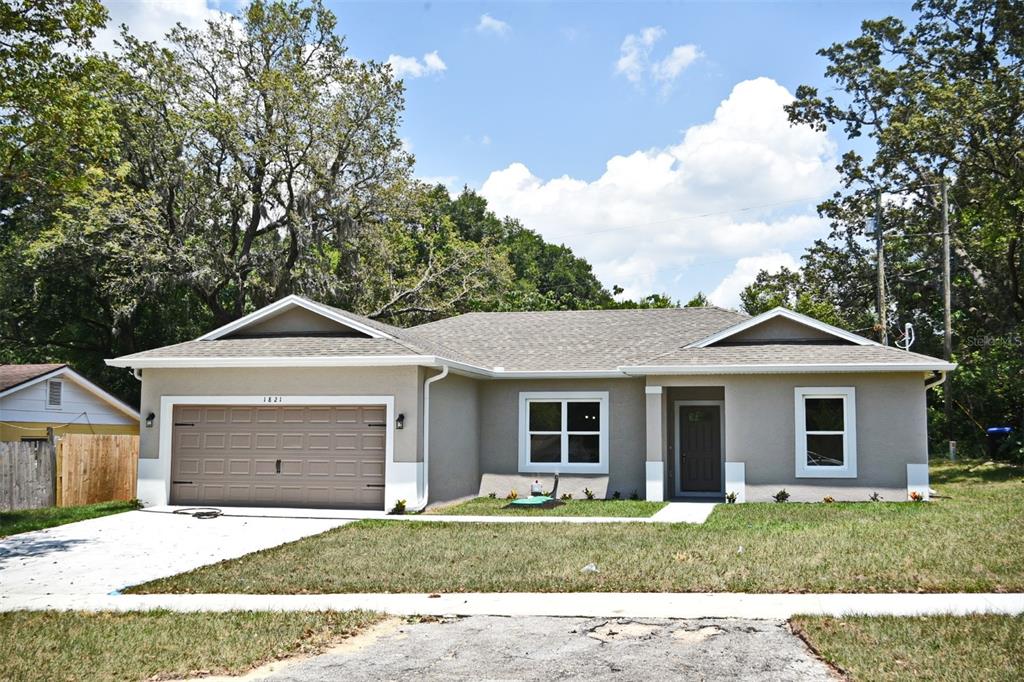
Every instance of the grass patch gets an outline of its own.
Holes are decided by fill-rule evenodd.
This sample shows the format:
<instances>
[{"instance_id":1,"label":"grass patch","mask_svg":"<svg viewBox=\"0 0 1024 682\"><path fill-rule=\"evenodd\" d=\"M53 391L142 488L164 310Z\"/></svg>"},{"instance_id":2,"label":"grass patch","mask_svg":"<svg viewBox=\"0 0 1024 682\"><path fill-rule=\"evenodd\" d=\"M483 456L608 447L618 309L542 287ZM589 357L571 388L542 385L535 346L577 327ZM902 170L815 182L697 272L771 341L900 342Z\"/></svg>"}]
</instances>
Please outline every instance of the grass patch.
<instances>
[{"instance_id":1,"label":"grass patch","mask_svg":"<svg viewBox=\"0 0 1024 682\"><path fill-rule=\"evenodd\" d=\"M718 506L705 524L503 524L384 521L361 521L309 538L142 585L128 591L162 593L290 593L507 591L512 592L634 591L639 592L1024 592L1024 536L1019 529L1024 513L1024 470L1009 468L972 473L970 464L940 464L933 469L933 484L944 497L931 503L742 504ZM581 573L581 568L594 561L600 573Z\"/></svg>"},{"instance_id":2,"label":"grass patch","mask_svg":"<svg viewBox=\"0 0 1024 682\"><path fill-rule=\"evenodd\" d=\"M947 680L951 682L1019 680L1024 669L1024 616L973 615L967 616L892 617L853 617L837 618L810 616L797 616L791 620L792 627L811 644L826 661L847 673L853 680Z\"/></svg>"},{"instance_id":3,"label":"grass patch","mask_svg":"<svg viewBox=\"0 0 1024 682\"><path fill-rule=\"evenodd\" d=\"M484 497L479 497L461 503L432 509L426 514L455 515L508 516L558 516L635 518L650 517L664 507L668 503L639 500L568 500L564 505L549 509L525 508L504 508L509 504L509 500Z\"/></svg>"},{"instance_id":4,"label":"grass patch","mask_svg":"<svg viewBox=\"0 0 1024 682\"><path fill-rule=\"evenodd\" d=\"M200 674L237 674L264 663L301 653L315 653L380 618L369 612L264 612L176 613L165 611L133 613L19 612L0 613L0 680L74 680L78 682L184 677Z\"/></svg>"},{"instance_id":5,"label":"grass patch","mask_svg":"<svg viewBox=\"0 0 1024 682\"><path fill-rule=\"evenodd\" d=\"M0 512L0 537L67 524L88 519L95 518L140 508L138 501L115 501L71 507L58 507Z\"/></svg>"}]
</instances>

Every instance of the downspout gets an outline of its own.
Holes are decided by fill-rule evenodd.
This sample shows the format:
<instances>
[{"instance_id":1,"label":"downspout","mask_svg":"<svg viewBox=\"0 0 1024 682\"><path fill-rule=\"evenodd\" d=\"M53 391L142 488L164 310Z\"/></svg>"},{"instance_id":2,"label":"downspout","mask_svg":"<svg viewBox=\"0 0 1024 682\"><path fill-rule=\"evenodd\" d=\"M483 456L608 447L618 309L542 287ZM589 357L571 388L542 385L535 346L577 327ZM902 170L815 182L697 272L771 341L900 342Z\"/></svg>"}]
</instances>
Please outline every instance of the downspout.
<instances>
[{"instance_id":1,"label":"downspout","mask_svg":"<svg viewBox=\"0 0 1024 682\"><path fill-rule=\"evenodd\" d=\"M142 380L142 374L140 369L135 369L133 368L130 370L135 379L141 382Z\"/></svg>"},{"instance_id":2,"label":"downspout","mask_svg":"<svg viewBox=\"0 0 1024 682\"><path fill-rule=\"evenodd\" d=\"M449 365L442 365L442 371L438 374L425 380L424 385L423 420L423 459L421 471L421 496L413 510L420 511L427 506L429 499L429 455L430 449L429 444L430 428L430 388L432 384L447 377L449 373Z\"/></svg>"},{"instance_id":3,"label":"downspout","mask_svg":"<svg viewBox=\"0 0 1024 682\"><path fill-rule=\"evenodd\" d=\"M939 370L934 372L931 378L925 380L925 390L941 385L947 380L947 372Z\"/></svg>"}]
</instances>

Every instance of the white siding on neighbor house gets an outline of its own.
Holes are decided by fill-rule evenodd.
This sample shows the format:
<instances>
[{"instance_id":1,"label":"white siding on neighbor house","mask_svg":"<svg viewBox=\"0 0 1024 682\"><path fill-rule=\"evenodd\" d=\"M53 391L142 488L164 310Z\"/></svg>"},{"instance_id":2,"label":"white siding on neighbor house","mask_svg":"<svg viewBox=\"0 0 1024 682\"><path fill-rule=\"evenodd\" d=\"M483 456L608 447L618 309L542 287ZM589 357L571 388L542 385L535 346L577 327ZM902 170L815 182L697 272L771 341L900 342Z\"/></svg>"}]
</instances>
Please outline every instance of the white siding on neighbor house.
<instances>
[{"instance_id":1,"label":"white siding on neighbor house","mask_svg":"<svg viewBox=\"0 0 1024 682\"><path fill-rule=\"evenodd\" d=\"M63 384L61 407L47 407L49 380L41 381L23 388L0 398L0 421L9 422L45 422L61 424L72 422L82 424L105 424L132 425L138 422L82 387L63 377L58 377Z\"/></svg>"}]
</instances>

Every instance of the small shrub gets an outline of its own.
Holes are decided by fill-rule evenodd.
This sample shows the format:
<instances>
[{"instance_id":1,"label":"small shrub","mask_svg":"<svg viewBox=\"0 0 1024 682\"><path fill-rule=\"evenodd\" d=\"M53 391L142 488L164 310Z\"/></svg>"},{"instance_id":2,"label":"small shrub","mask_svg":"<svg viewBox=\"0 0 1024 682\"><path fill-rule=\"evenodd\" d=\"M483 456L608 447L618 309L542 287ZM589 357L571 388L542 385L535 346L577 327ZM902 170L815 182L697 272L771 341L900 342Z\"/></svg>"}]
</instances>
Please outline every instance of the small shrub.
<instances>
[{"instance_id":1,"label":"small shrub","mask_svg":"<svg viewBox=\"0 0 1024 682\"><path fill-rule=\"evenodd\" d=\"M405 499L398 499L395 503L390 513L393 514L404 514L406 510L407 502Z\"/></svg>"},{"instance_id":2,"label":"small shrub","mask_svg":"<svg viewBox=\"0 0 1024 682\"><path fill-rule=\"evenodd\" d=\"M595 498L595 494L591 489L587 488L585 488L583 492L587 500L594 500Z\"/></svg>"},{"instance_id":3,"label":"small shrub","mask_svg":"<svg viewBox=\"0 0 1024 682\"><path fill-rule=\"evenodd\" d=\"M791 495L784 489L782 489L774 495L773 494L773 498L776 503L783 503L787 502Z\"/></svg>"},{"instance_id":4,"label":"small shrub","mask_svg":"<svg viewBox=\"0 0 1024 682\"><path fill-rule=\"evenodd\" d=\"M873 492L869 497L869 501L874 502L878 502L882 500L882 498L877 492Z\"/></svg>"},{"instance_id":5,"label":"small shrub","mask_svg":"<svg viewBox=\"0 0 1024 682\"><path fill-rule=\"evenodd\" d=\"M640 499L639 495L637 490L634 490L630 496L630 500L637 501Z\"/></svg>"},{"instance_id":6,"label":"small shrub","mask_svg":"<svg viewBox=\"0 0 1024 682\"><path fill-rule=\"evenodd\" d=\"M573 499L573 497L571 493L563 493L559 498L563 501L569 501Z\"/></svg>"},{"instance_id":7,"label":"small shrub","mask_svg":"<svg viewBox=\"0 0 1024 682\"><path fill-rule=\"evenodd\" d=\"M496 499L496 492L491 491L493 492L488 493L488 498L492 499Z\"/></svg>"},{"instance_id":8,"label":"small shrub","mask_svg":"<svg viewBox=\"0 0 1024 682\"><path fill-rule=\"evenodd\" d=\"M824 497L823 500L824 503L830 504L835 502L835 498L829 495Z\"/></svg>"},{"instance_id":9,"label":"small shrub","mask_svg":"<svg viewBox=\"0 0 1024 682\"><path fill-rule=\"evenodd\" d=\"M548 490L550 491L544 491L542 492L542 496L547 497L551 497L552 491Z\"/></svg>"},{"instance_id":10,"label":"small shrub","mask_svg":"<svg viewBox=\"0 0 1024 682\"><path fill-rule=\"evenodd\" d=\"M619 491L614 491L612 497L612 499L616 500L620 500L621 499L621 495Z\"/></svg>"},{"instance_id":11,"label":"small shrub","mask_svg":"<svg viewBox=\"0 0 1024 682\"><path fill-rule=\"evenodd\" d=\"M512 489L508 494L505 499L508 500L515 500L519 498L518 492L514 489Z\"/></svg>"},{"instance_id":12,"label":"small shrub","mask_svg":"<svg viewBox=\"0 0 1024 682\"><path fill-rule=\"evenodd\" d=\"M924 499L924 495L920 492L915 490L909 493L910 500L914 502L922 502Z\"/></svg>"},{"instance_id":13,"label":"small shrub","mask_svg":"<svg viewBox=\"0 0 1024 682\"><path fill-rule=\"evenodd\" d=\"M738 499L738 494L734 491L727 493L725 499L727 504L733 504L737 503Z\"/></svg>"}]
</instances>

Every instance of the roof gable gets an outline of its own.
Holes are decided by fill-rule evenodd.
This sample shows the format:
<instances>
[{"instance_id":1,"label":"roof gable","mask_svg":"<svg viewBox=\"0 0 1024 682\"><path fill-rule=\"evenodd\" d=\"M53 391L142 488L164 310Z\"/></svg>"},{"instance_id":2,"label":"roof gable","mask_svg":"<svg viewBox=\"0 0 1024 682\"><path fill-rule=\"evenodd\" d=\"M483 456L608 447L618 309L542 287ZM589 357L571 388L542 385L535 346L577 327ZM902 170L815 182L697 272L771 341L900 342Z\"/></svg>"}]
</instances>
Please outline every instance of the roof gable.
<instances>
[{"instance_id":1,"label":"roof gable","mask_svg":"<svg viewBox=\"0 0 1024 682\"><path fill-rule=\"evenodd\" d=\"M291 337L323 335L327 334L359 336L364 338L391 339L392 335L374 325L367 324L366 320L332 307L320 304L297 295L291 295L199 337L199 341L214 340L229 337L286 335Z\"/></svg>"},{"instance_id":2,"label":"roof gable","mask_svg":"<svg viewBox=\"0 0 1024 682\"><path fill-rule=\"evenodd\" d=\"M121 412L136 420L140 418L139 413L128 405L75 371L65 364L54 365L8 365L0 366L0 397L4 397L15 393L46 380L53 378L57 378L70 381ZM14 384L7 383L4 378L17 371L20 367L22 371L33 373L31 377ZM40 368L49 368L48 370L38 371Z\"/></svg>"},{"instance_id":3,"label":"roof gable","mask_svg":"<svg viewBox=\"0 0 1024 682\"><path fill-rule=\"evenodd\" d=\"M719 345L796 343L835 343L859 345L878 345L876 342L807 316L781 307L777 307L760 315L745 320L685 346L689 349L704 348Z\"/></svg>"}]
</instances>

